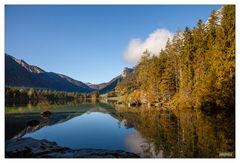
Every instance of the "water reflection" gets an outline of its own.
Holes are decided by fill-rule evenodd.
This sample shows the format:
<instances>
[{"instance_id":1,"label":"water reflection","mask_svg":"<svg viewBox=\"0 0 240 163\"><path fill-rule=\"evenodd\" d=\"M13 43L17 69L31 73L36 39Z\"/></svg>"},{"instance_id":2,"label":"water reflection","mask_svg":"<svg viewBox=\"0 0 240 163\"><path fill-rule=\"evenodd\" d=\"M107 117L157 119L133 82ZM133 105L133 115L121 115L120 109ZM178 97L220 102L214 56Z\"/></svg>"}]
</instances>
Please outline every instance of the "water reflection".
<instances>
[{"instance_id":1,"label":"water reflection","mask_svg":"<svg viewBox=\"0 0 240 163\"><path fill-rule=\"evenodd\" d=\"M123 142L126 136L133 133L138 132L133 129L127 129L121 125L120 129L118 125L118 120L114 118L108 114L97 112L87 112L64 123L58 124L51 126L47 126L33 133L26 134L24 137L32 137L38 139L45 139L57 142L60 146L64 146L69 147L74 149L85 148L110 149L119 149L126 150Z\"/></svg>"},{"instance_id":2,"label":"water reflection","mask_svg":"<svg viewBox=\"0 0 240 163\"><path fill-rule=\"evenodd\" d=\"M135 129L141 133L141 136L148 141L148 145L142 146L145 156L154 157L198 157L219 157L219 153L224 152L231 152L234 158L235 144L234 115L226 115L225 111L221 111L213 115L206 115L199 111L193 111L188 109L180 111L174 111L172 112L168 110L152 108L140 108L134 109L123 107L120 108L116 108L118 113L119 119L123 119L135 127Z\"/></svg>"},{"instance_id":3,"label":"water reflection","mask_svg":"<svg viewBox=\"0 0 240 163\"><path fill-rule=\"evenodd\" d=\"M142 157L147 157L162 158L163 156L163 151L156 152L154 143L152 142L150 142L144 138L137 132L130 134L126 137L125 142L125 144L129 152L132 152L137 154Z\"/></svg>"},{"instance_id":4,"label":"water reflection","mask_svg":"<svg viewBox=\"0 0 240 163\"><path fill-rule=\"evenodd\" d=\"M18 134L18 136L31 137L39 139L46 139L52 141L56 141L59 145L74 148L91 148L114 149L120 149L135 153L143 157L219 157L219 152L232 152L232 157L235 157L235 127L234 114L227 114L223 110L213 114L207 114L200 111L193 111L188 109L179 111L171 111L167 109L147 108L142 107L138 108L130 108L123 106L115 106L105 103L85 103L78 105L71 105L51 106L50 110L53 114L47 120L40 116L41 108L35 106L31 106L18 108L6 108L6 138L9 139ZM27 125L29 121L34 119L40 122L37 127L35 126L31 128ZM24 134L19 135L20 131Z\"/></svg>"}]
</instances>

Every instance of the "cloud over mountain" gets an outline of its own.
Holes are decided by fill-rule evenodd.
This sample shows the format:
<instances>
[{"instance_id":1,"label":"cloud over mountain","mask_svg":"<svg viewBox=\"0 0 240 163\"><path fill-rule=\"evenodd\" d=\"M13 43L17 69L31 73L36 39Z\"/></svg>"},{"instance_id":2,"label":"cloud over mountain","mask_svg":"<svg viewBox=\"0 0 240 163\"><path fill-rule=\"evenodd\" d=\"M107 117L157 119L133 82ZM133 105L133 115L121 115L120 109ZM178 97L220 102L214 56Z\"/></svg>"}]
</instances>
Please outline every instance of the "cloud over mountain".
<instances>
[{"instance_id":1,"label":"cloud over mountain","mask_svg":"<svg viewBox=\"0 0 240 163\"><path fill-rule=\"evenodd\" d=\"M126 61L131 64L137 64L141 57L141 56L146 49L153 55L157 55L161 50L162 49L164 49L168 39L173 37L173 33L172 33L166 29L158 29L153 32L149 34L149 35L143 42L141 39L137 38L135 38L130 41L126 51L125 50L124 57L125 61Z\"/></svg>"}]
</instances>

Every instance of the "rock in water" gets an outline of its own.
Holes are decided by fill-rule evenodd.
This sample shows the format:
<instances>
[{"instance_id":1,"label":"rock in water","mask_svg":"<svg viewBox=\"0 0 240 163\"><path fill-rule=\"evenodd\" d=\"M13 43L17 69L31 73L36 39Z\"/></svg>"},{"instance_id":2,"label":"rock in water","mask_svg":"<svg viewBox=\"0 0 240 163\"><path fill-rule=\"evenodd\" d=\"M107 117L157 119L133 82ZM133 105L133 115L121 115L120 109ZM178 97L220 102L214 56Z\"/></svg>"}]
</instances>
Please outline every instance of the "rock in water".
<instances>
[{"instance_id":1,"label":"rock in water","mask_svg":"<svg viewBox=\"0 0 240 163\"><path fill-rule=\"evenodd\" d=\"M44 117L50 117L51 114L53 114L49 111L45 111L40 114Z\"/></svg>"},{"instance_id":2,"label":"rock in water","mask_svg":"<svg viewBox=\"0 0 240 163\"><path fill-rule=\"evenodd\" d=\"M13 139L6 142L5 150L6 154L6 157L13 158L21 158L40 157L48 153L59 151L64 151L70 149L68 148L60 147L54 142L50 142L46 140L38 140L31 138L21 138L17 139Z\"/></svg>"},{"instance_id":3,"label":"rock in water","mask_svg":"<svg viewBox=\"0 0 240 163\"><path fill-rule=\"evenodd\" d=\"M27 125L31 127L33 127L39 125L41 123L37 120L31 120L27 122Z\"/></svg>"}]
</instances>

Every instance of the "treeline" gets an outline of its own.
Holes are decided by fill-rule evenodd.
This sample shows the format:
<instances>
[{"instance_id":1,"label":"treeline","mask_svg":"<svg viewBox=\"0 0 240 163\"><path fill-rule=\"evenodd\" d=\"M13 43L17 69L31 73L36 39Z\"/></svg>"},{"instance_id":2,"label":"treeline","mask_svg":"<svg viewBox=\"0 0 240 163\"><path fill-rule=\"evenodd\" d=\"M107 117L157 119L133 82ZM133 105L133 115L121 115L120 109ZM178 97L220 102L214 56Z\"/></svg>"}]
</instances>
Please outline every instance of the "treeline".
<instances>
[{"instance_id":1,"label":"treeline","mask_svg":"<svg viewBox=\"0 0 240 163\"><path fill-rule=\"evenodd\" d=\"M221 10L213 11L205 25L200 19L193 29L186 27L184 31L176 33L172 40L169 40L164 50L162 50L159 54L151 55L146 49L139 63L135 68L134 72L130 75L117 86L116 91L118 95L124 95L128 101L137 101L143 103L160 103L163 105L174 107L206 108L220 108L231 109L235 108L235 5L226 5Z\"/></svg>"},{"instance_id":2,"label":"treeline","mask_svg":"<svg viewBox=\"0 0 240 163\"><path fill-rule=\"evenodd\" d=\"M37 103L43 101L47 101L51 103L52 101L52 103L61 101L62 102L69 102L73 101L80 102L84 100L85 99L96 99L99 97L99 93L98 92L94 92L91 94L87 94L75 92L68 92L52 90L42 89L24 88L26 87L21 88L15 87L6 87L5 90L5 103L8 104L20 104Z\"/></svg>"}]
</instances>

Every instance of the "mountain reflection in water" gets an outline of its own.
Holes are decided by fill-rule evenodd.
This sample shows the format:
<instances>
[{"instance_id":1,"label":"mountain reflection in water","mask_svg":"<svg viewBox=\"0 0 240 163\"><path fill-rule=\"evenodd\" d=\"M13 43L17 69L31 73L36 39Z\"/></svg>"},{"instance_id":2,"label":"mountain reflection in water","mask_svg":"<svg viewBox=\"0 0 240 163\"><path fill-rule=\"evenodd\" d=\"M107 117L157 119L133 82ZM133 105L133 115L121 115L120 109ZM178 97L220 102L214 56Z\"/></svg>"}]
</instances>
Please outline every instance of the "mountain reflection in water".
<instances>
[{"instance_id":1,"label":"mountain reflection in water","mask_svg":"<svg viewBox=\"0 0 240 163\"><path fill-rule=\"evenodd\" d=\"M37 106L32 106L30 110L28 107L6 107L5 126L6 140L15 137L32 137L38 139L46 139L50 141L54 141L59 145L76 149L83 148L114 149L124 150L135 153L143 157L219 157L219 152L232 152L234 158L235 152L235 126L234 115L227 115L223 112L208 115L199 111L186 110L173 112L166 109L152 108L129 108L125 106L116 106L111 104L101 103L86 103L75 105L52 105L49 109L53 114L49 117L43 117L39 114L42 110ZM34 126L28 126L32 119L39 122Z\"/></svg>"}]
</instances>

